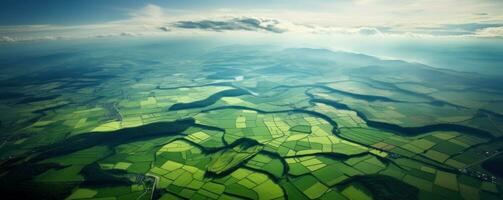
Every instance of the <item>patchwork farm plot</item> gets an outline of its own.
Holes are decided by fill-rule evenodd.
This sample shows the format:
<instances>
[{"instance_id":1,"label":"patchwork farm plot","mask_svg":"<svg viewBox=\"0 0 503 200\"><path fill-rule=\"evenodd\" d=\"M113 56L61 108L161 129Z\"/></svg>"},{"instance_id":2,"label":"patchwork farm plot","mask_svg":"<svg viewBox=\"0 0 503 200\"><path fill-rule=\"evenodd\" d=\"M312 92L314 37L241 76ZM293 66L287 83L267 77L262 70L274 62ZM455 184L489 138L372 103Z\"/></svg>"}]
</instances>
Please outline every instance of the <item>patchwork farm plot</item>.
<instances>
[{"instance_id":1,"label":"patchwork farm plot","mask_svg":"<svg viewBox=\"0 0 503 200\"><path fill-rule=\"evenodd\" d=\"M503 97L499 86L481 88L476 84L485 82L480 77L454 72L447 72L403 62L393 62L352 54L310 49L263 50L252 47L228 47L196 56L174 58L159 56L156 49L135 53L152 61L136 60L128 56L127 49L113 55L118 59L110 59L110 52L91 52L93 68L79 71L78 77L69 69L50 79L40 75L45 71L23 74L4 81L2 85L1 111L0 184L3 193L21 198L56 199L499 199L503 198L501 169L497 167L501 163L503 111L500 101ZM453 84L452 80L461 77L469 78L472 82ZM388 66L367 67L377 63ZM321 52L328 57L314 56ZM71 58L67 64L72 67Z\"/></svg>"}]
</instances>

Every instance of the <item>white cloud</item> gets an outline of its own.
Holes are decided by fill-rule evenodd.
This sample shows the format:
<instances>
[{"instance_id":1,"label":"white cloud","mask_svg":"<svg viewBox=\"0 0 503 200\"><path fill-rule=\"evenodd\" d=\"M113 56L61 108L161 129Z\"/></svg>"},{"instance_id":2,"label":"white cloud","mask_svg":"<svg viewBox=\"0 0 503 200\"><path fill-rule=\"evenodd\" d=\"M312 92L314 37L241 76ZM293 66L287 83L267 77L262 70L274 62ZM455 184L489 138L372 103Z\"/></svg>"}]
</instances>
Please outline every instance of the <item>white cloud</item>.
<instances>
[{"instance_id":1,"label":"white cloud","mask_svg":"<svg viewBox=\"0 0 503 200\"><path fill-rule=\"evenodd\" d=\"M17 26L0 26L0 42L10 42L34 40L53 40L104 37L141 36L216 31L221 30L231 31L270 32L282 33L286 32L296 33L336 35L353 35L369 37L407 37L414 38L437 37L502 37L501 28L495 27L482 28L459 34L455 34L458 29L446 26L450 24L489 23L494 24L503 24L503 14L496 8L503 3L491 3L478 1L460 0L447 0L443 1L425 0L414 1L410 0L399 1L383 0L358 0L347 3L333 2L325 2L320 10L301 9L297 10L273 9L221 9L205 10L205 12L185 10L172 10L149 4L139 9L128 11L129 18L121 20L98 24L67 26L41 25ZM193 27L179 25L183 22L201 25ZM200 22L218 22L217 26L210 24ZM223 22L225 26L218 25ZM484 13L483 15L474 13Z\"/></svg>"},{"instance_id":2,"label":"white cloud","mask_svg":"<svg viewBox=\"0 0 503 200\"><path fill-rule=\"evenodd\" d=\"M499 27L491 27L478 30L475 32L475 36L480 37L503 37L503 26Z\"/></svg>"}]
</instances>

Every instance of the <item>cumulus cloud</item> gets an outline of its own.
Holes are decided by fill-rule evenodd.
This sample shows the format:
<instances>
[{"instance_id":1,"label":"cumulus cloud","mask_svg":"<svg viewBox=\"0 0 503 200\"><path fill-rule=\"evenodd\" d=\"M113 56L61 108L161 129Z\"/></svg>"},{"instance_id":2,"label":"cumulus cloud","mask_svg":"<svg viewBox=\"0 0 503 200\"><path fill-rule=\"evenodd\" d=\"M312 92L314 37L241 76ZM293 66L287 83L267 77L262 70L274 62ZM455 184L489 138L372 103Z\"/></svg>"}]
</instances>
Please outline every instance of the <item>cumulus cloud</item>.
<instances>
[{"instance_id":1,"label":"cumulus cloud","mask_svg":"<svg viewBox=\"0 0 503 200\"><path fill-rule=\"evenodd\" d=\"M246 31L263 31L277 33L282 33L288 31L280 27L280 21L275 19L269 19L249 17L241 17L224 20L211 20L189 21L178 21L172 25L177 28L188 29L197 29L215 31L243 30ZM160 28L165 28L164 26Z\"/></svg>"}]
</instances>

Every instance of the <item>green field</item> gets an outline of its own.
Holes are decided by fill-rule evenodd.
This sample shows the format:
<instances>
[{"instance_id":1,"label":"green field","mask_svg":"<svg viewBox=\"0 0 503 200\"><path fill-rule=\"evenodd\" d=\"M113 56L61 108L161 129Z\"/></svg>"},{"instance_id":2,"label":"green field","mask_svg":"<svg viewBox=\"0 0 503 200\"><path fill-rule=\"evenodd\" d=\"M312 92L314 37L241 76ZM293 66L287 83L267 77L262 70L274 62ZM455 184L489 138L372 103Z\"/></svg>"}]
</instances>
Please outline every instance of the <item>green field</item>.
<instances>
[{"instance_id":1,"label":"green field","mask_svg":"<svg viewBox=\"0 0 503 200\"><path fill-rule=\"evenodd\" d=\"M503 88L499 85L487 85L492 79L478 75L455 72L399 61L388 61L362 55L317 49L284 49L249 46L233 46L183 53L168 45L151 45L117 49L83 49L80 56L69 56L64 62L50 57L28 58L26 62L17 61L16 65L36 65L42 61L43 66L1 79L0 120L1 135L0 154L0 185L3 195L14 195L22 199L322 199L503 199L501 169L496 167L501 161L503 126Z\"/></svg>"}]
</instances>

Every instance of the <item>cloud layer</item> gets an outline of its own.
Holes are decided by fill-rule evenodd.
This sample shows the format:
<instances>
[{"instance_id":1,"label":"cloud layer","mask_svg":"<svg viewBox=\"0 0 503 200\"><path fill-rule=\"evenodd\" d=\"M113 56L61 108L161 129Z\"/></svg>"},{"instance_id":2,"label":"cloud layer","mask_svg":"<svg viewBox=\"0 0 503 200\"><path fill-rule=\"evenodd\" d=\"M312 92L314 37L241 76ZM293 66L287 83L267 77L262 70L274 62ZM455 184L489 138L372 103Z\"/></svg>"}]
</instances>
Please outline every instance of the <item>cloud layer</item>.
<instances>
[{"instance_id":1,"label":"cloud layer","mask_svg":"<svg viewBox=\"0 0 503 200\"><path fill-rule=\"evenodd\" d=\"M248 17L241 17L224 20L212 20L190 21L182 21L176 22L172 25L177 28L190 29L195 29L215 31L243 30L246 31L263 31L275 33L282 33L288 31L279 27L280 23L278 20L272 19L267 19Z\"/></svg>"},{"instance_id":2,"label":"cloud layer","mask_svg":"<svg viewBox=\"0 0 503 200\"><path fill-rule=\"evenodd\" d=\"M442 37L503 38L503 15L493 8L502 3L490 4L463 0L455 1L448 0L440 2L427 0L413 1L390 2L386 0L358 0L345 3L324 3L316 12L308 9L302 10L263 9L256 10L224 9L210 10L203 15L199 12L191 11L170 10L151 4L136 10L129 10L127 19L97 24L56 26L52 25L10 26L0 26L0 42L12 42L38 40L51 40L104 37L123 37L171 34L192 32L255 32L259 34L277 34L294 33L331 35L336 36L341 35L345 36L352 35L370 37L408 37L419 38ZM449 10L451 6L455 11ZM441 10L446 12L437 12Z\"/></svg>"}]
</instances>

